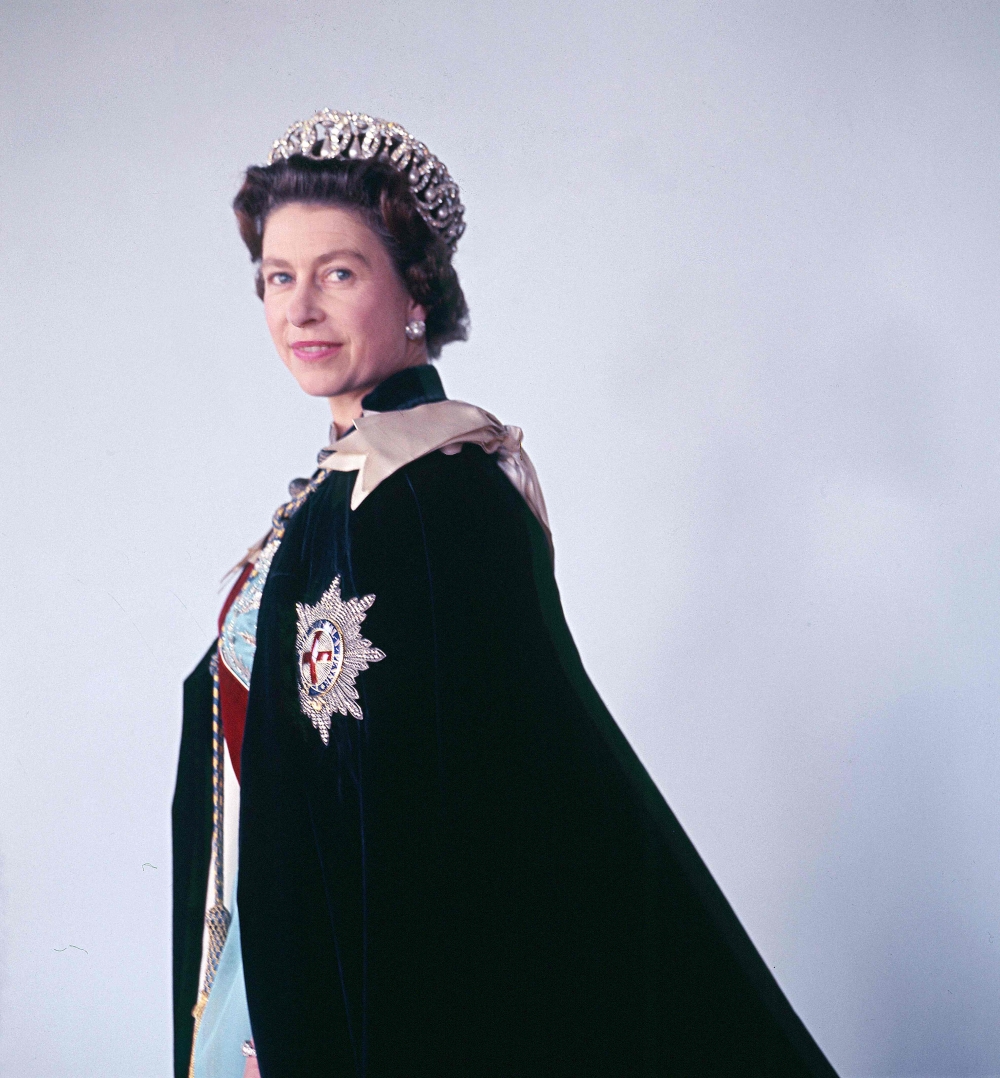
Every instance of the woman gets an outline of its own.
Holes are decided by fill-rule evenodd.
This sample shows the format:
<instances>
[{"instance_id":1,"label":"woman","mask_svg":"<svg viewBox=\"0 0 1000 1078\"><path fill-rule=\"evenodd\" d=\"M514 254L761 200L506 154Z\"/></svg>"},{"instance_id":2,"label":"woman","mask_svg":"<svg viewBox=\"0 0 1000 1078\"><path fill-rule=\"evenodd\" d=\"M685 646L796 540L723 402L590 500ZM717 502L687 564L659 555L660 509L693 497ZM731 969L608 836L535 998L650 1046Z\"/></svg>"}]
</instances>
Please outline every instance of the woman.
<instances>
[{"instance_id":1,"label":"woman","mask_svg":"<svg viewBox=\"0 0 1000 1078\"><path fill-rule=\"evenodd\" d=\"M327 110L291 127L263 167L250 167L234 205L277 352L305 392L330 400L334 436L311 480L297 480L265 539L250 551L222 613L219 639L188 680L174 819L176 1075L239 1075L245 1050L263 1077L361 1076L830 1076L834 1072L792 1011L707 871L588 681L560 611L544 504L519 434L473 406L447 400L430 359L465 333L467 308L450 258L464 226L457 188L441 163L397 125ZM233 820L239 782L239 879L231 927L225 877L225 822Z\"/></svg>"}]
</instances>

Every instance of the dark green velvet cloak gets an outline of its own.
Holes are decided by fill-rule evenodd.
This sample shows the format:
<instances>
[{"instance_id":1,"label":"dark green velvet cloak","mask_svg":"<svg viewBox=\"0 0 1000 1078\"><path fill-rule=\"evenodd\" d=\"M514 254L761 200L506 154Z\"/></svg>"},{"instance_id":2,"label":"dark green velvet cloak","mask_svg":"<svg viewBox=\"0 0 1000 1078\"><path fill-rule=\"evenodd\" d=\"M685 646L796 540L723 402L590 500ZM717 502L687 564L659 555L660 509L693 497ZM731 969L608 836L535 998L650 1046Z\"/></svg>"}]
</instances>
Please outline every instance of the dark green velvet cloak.
<instances>
[{"instance_id":1,"label":"dark green velvet cloak","mask_svg":"<svg viewBox=\"0 0 1000 1078\"><path fill-rule=\"evenodd\" d=\"M354 474L332 473L290 523L263 592L242 759L239 903L248 1002L263 1078L624 1078L628 1076L786 1078L835 1074L792 1010L699 857L588 680L564 620L543 531L492 457L469 445L454 457L434 452L389 477L353 513L348 506ZM204 662L186 684L187 709L175 806L175 980L178 1078L187 1071L208 861L208 677ZM364 721L335 714L328 747L299 709L295 602L314 604L339 575L344 597L377 596L361 631L387 656L357 678ZM377 389L395 407L421 402L410 371Z\"/></svg>"}]
</instances>

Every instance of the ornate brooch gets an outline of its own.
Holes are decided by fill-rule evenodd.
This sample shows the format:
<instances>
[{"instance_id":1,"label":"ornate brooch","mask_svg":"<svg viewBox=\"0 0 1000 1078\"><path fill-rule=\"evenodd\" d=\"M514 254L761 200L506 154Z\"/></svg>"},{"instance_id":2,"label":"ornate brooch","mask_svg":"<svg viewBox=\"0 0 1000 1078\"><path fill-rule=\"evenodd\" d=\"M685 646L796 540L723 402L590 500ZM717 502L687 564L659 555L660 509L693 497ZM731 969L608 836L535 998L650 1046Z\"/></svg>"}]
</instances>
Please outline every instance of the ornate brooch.
<instances>
[{"instance_id":1,"label":"ornate brooch","mask_svg":"<svg viewBox=\"0 0 1000 1078\"><path fill-rule=\"evenodd\" d=\"M296 647L299 675L299 698L301 707L319 733L327 745L333 712L363 720L355 682L358 674L387 656L361 635L359 627L376 598L373 594L343 601L338 575L316 605L296 603L297 623Z\"/></svg>"}]
</instances>

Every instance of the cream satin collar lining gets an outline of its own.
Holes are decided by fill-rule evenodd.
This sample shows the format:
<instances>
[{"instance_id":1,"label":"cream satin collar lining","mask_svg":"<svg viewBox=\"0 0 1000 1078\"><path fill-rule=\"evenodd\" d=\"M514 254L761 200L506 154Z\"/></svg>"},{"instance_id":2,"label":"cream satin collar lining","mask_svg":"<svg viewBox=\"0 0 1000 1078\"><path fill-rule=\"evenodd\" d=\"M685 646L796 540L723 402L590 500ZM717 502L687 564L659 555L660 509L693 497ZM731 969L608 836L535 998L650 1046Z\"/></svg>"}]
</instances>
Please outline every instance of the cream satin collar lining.
<instances>
[{"instance_id":1,"label":"cream satin collar lining","mask_svg":"<svg viewBox=\"0 0 1000 1078\"><path fill-rule=\"evenodd\" d=\"M476 444L498 459L498 465L519 492L542 526L552 552L552 539L544 500L536 471L522 445L523 432L517 427L503 425L491 414L475 406L460 401L442 400L403 410L366 414L355 420L355 429L329 446L320 468L327 471L358 472L351 495L351 510L357 509L379 484L406 465L434 451L455 454L466 444Z\"/></svg>"}]
</instances>

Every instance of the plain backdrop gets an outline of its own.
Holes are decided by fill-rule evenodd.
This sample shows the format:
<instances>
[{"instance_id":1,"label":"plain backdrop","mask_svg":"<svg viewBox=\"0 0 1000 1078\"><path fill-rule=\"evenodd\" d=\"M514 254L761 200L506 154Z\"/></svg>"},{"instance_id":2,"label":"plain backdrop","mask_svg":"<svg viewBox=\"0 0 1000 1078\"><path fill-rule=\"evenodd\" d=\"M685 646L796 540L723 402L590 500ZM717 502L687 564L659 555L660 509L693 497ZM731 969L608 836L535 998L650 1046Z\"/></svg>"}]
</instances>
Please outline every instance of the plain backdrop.
<instances>
[{"instance_id":1,"label":"plain backdrop","mask_svg":"<svg viewBox=\"0 0 1000 1078\"><path fill-rule=\"evenodd\" d=\"M439 366L448 391L523 427L549 502L566 613L593 679L811 1031L845 1078L1000 1074L1000 756L1000 519L998 229L1000 5L991 1L598 2L177 0L4 0L0 14L0 484L0 1074L14 1078L167 1078L170 1071L170 803L179 733L181 681L212 640L222 574L263 531L290 478L309 473L330 421L325 403L304 397L274 356L229 206L245 165L260 162L289 123L327 105L400 121L444 160L462 188L469 226L456 260L473 315L470 342L447 347Z\"/></svg>"}]
</instances>

